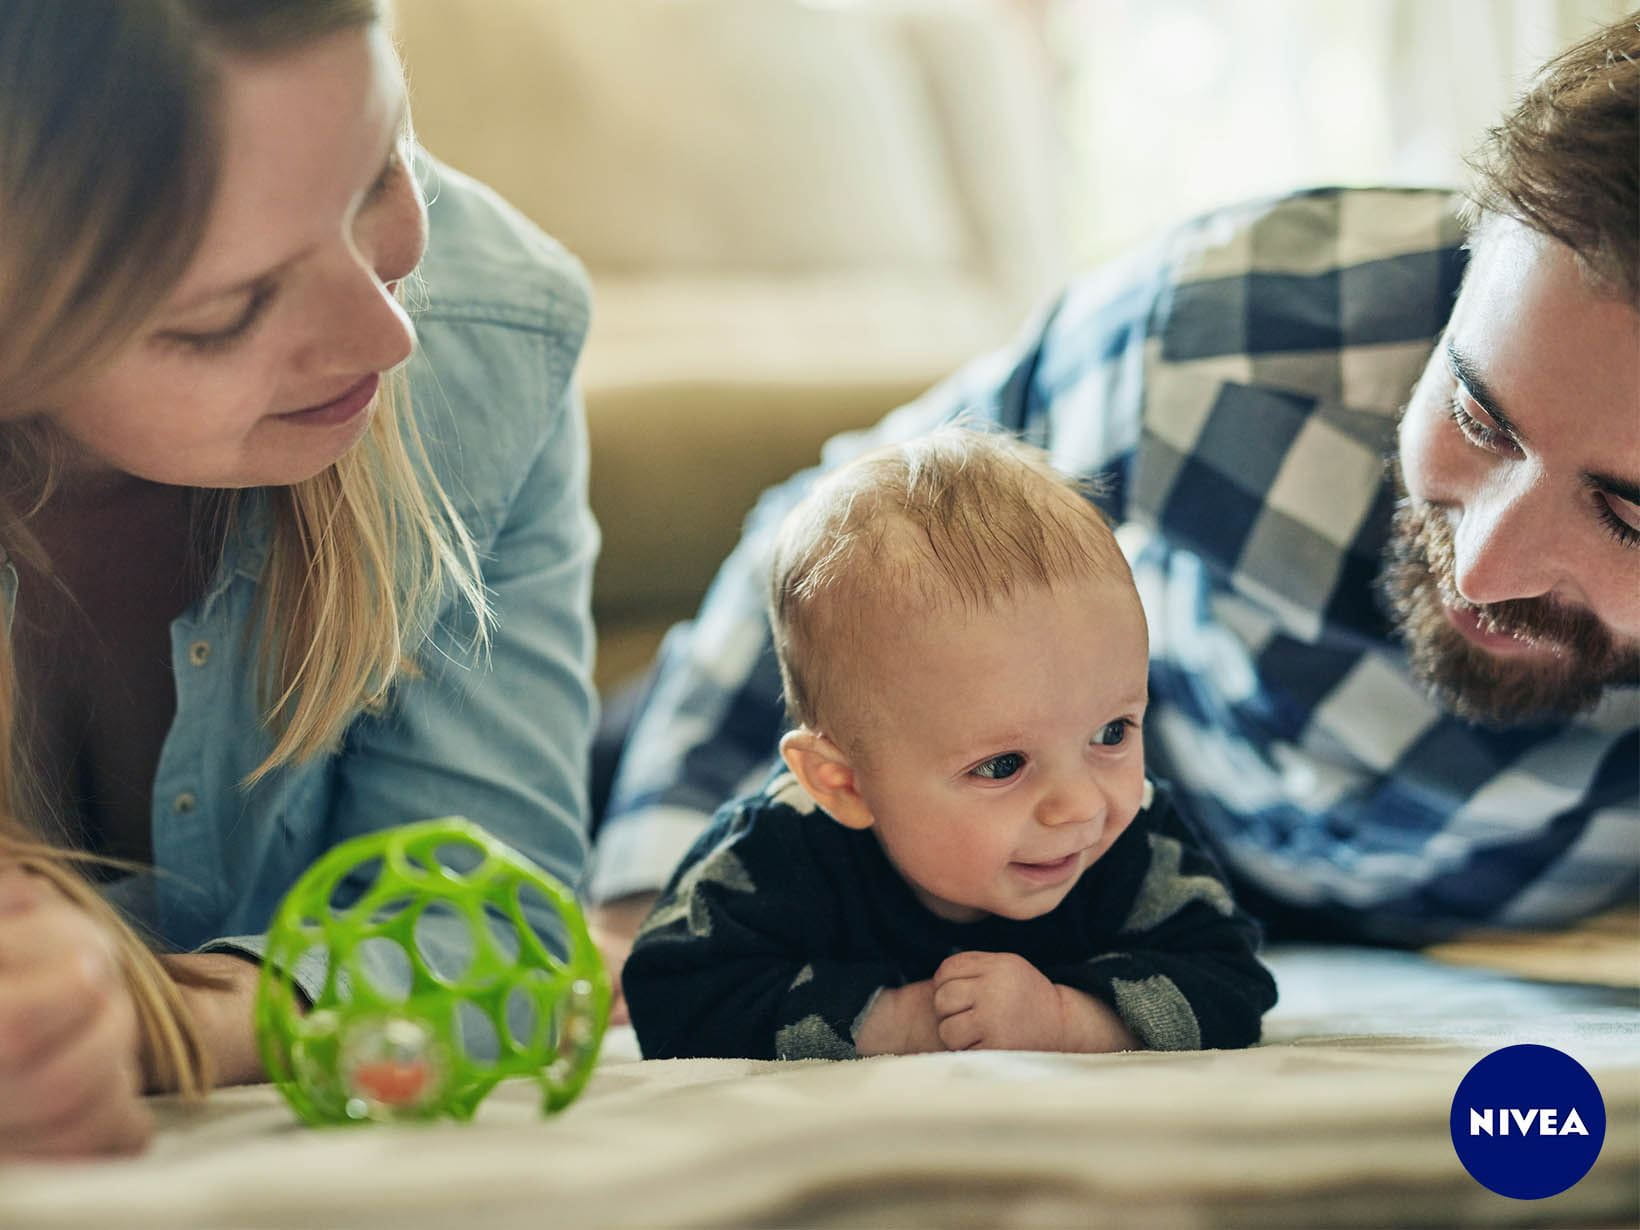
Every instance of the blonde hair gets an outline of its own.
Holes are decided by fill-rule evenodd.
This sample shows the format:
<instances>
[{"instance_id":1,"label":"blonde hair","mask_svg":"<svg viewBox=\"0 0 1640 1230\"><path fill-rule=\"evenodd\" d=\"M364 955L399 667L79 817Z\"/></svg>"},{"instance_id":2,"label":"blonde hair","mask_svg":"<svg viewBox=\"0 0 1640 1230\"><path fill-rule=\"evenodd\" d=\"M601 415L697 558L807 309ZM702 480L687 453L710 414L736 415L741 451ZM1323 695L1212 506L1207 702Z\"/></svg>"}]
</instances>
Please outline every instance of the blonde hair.
<instances>
[{"instance_id":1,"label":"blonde hair","mask_svg":"<svg viewBox=\"0 0 1640 1230\"><path fill-rule=\"evenodd\" d=\"M215 189L219 160L215 99L224 55L279 55L328 34L386 20L383 0L9 0L0 9L0 372L0 546L47 572L49 563L27 523L49 495L62 462L52 433L36 414L73 394L74 382L106 360L144 324L191 260ZM483 642L488 612L474 545L429 466L408 407L402 372L384 380L373 425L357 447L320 475L289 487L269 489L273 538L259 586L258 624L266 717L275 747L246 782L334 749L353 718L408 673L442 600L454 595L473 607ZM172 975L77 870L91 856L46 842L17 718L17 675L8 637L0 636L0 858L39 873L113 930L140 1018L149 1074L194 1096L209 1086L208 1060ZM218 550L244 512L248 492L216 492L210 546Z\"/></svg>"},{"instance_id":2,"label":"blonde hair","mask_svg":"<svg viewBox=\"0 0 1640 1230\"><path fill-rule=\"evenodd\" d=\"M787 707L794 722L822 731L843 707L859 704L851 673L831 665L847 659L826 649L861 643L871 618L908 618L943 609L988 610L1033 587L1053 588L1092 577L1131 583L1129 567L1088 486L1057 471L1044 453L1004 434L951 425L909 442L876 449L822 479L786 517L777 536L768 590L769 612Z\"/></svg>"},{"instance_id":3,"label":"blonde hair","mask_svg":"<svg viewBox=\"0 0 1640 1230\"><path fill-rule=\"evenodd\" d=\"M1640 302L1640 13L1632 13L1574 45L1544 67L1517 104L1469 161L1475 176L1464 218L1473 229L1492 216L1507 216L1572 248L1602 292L1624 299L1632 306Z\"/></svg>"}]
</instances>

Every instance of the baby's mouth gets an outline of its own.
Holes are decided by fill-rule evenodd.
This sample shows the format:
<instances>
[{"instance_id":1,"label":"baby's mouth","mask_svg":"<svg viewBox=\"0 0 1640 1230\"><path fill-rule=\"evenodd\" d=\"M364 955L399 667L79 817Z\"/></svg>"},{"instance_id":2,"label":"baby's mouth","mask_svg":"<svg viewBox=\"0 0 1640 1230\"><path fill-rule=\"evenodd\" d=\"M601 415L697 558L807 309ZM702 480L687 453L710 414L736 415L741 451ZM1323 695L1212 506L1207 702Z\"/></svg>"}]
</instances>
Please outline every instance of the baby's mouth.
<instances>
[{"instance_id":1,"label":"baby's mouth","mask_svg":"<svg viewBox=\"0 0 1640 1230\"><path fill-rule=\"evenodd\" d=\"M1014 860L1010 865L1018 874L1030 882L1042 884L1052 884L1073 873L1076 869L1083 851L1078 850L1057 859L1041 861Z\"/></svg>"}]
</instances>

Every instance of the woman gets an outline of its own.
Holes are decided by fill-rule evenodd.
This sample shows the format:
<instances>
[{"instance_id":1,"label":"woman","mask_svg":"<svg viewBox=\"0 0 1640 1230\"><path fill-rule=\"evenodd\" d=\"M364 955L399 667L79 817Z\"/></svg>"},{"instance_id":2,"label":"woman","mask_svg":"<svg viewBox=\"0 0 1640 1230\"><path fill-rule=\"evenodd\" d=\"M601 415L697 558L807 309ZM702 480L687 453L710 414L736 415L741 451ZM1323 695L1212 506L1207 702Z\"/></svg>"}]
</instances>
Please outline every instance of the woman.
<instances>
[{"instance_id":1,"label":"woman","mask_svg":"<svg viewBox=\"0 0 1640 1230\"><path fill-rule=\"evenodd\" d=\"M409 143L402 75L373 0L10 0L0 8L0 541L10 635L0 652L0 1156L134 1149L150 1132L140 1093L261 1078L250 1013L263 928L286 888L329 845L370 829L460 811L572 882L583 864L583 768L590 715L588 590L596 537L585 503L585 436L570 378L588 317L584 286L573 260L485 190L417 155ZM155 960L134 926L180 954Z\"/></svg>"}]
</instances>

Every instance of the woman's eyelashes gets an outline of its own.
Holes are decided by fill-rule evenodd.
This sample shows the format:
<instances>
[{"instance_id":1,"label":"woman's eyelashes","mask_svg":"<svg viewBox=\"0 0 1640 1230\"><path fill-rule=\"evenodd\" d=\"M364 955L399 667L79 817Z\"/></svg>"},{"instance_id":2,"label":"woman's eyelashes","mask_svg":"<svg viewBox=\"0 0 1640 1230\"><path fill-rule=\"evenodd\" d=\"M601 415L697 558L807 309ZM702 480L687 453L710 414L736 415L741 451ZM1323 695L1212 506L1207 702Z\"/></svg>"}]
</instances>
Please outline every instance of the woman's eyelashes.
<instances>
[{"instance_id":1,"label":"woman's eyelashes","mask_svg":"<svg viewBox=\"0 0 1640 1230\"><path fill-rule=\"evenodd\" d=\"M226 349L249 334L261 318L274 297L277 287L272 281L256 284L239 317L223 329L203 331L168 330L158 335L158 339L164 342L181 346L196 352L205 353Z\"/></svg>"}]
</instances>

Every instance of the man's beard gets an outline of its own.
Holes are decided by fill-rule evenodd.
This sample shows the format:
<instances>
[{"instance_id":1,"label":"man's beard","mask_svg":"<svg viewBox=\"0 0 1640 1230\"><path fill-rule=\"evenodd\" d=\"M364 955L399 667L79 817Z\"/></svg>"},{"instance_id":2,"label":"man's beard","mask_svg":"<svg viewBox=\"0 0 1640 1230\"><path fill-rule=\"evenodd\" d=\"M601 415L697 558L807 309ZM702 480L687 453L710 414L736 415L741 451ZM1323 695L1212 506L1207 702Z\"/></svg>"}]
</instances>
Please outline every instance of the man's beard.
<instances>
[{"instance_id":1,"label":"man's beard","mask_svg":"<svg viewBox=\"0 0 1640 1230\"><path fill-rule=\"evenodd\" d=\"M1455 582L1455 553L1451 526L1439 507L1414 503L1401 487L1398 458L1389 461L1397 485L1397 507L1378 585L1409 653L1412 672L1446 710L1470 721L1500 727L1570 718L1597 705L1608 686L1640 681L1640 646L1618 643L1592 614L1539 596L1477 606L1460 597ZM1483 628L1540 643L1550 651L1521 661L1492 655L1467 640L1448 620L1445 607L1475 614Z\"/></svg>"}]
</instances>

